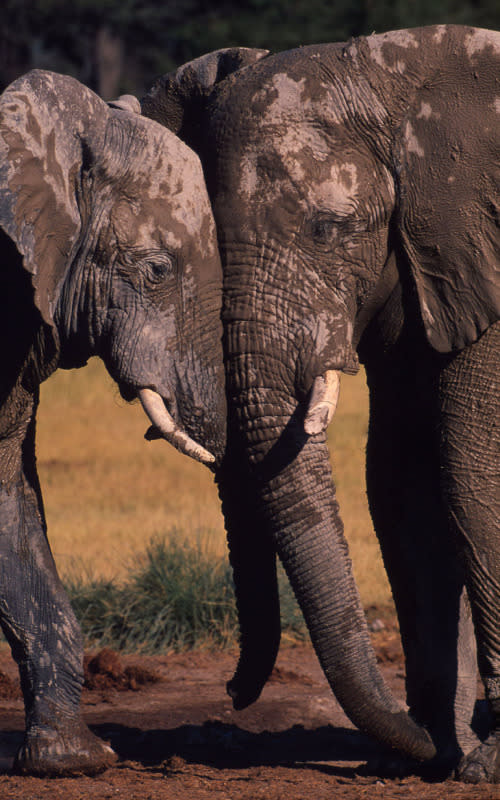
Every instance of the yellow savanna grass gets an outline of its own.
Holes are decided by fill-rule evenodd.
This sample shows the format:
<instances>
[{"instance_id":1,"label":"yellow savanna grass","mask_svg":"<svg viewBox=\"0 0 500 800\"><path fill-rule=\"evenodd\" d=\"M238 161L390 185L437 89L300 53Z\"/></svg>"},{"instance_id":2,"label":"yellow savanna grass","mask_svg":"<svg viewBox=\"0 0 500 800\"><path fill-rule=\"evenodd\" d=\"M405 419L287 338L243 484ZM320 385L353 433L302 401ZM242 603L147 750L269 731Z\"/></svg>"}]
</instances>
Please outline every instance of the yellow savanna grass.
<instances>
[{"instance_id":1,"label":"yellow savanna grass","mask_svg":"<svg viewBox=\"0 0 500 800\"><path fill-rule=\"evenodd\" d=\"M154 536L161 535L175 528L185 537L203 537L216 555L226 555L224 527L217 492L211 473L204 467L181 455L164 441L146 442L143 437L148 425L140 404L126 404L100 362L93 358L86 368L73 371L59 371L42 386L37 437L37 454L51 545L60 573L87 572L95 577L123 578ZM387 602L390 595L367 507L364 474L364 457L368 403L363 373L354 378L343 377L339 408L329 434L334 454L333 468L355 572L364 605Z\"/></svg>"}]
</instances>

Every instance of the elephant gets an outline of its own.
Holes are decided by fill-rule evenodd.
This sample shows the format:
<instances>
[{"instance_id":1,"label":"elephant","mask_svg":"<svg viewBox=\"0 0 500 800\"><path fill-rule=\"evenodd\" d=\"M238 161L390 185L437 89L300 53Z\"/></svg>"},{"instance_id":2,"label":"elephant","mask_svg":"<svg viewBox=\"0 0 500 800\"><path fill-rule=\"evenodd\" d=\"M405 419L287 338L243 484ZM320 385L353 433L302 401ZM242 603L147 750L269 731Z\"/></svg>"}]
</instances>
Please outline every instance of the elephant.
<instances>
[{"instance_id":1,"label":"elephant","mask_svg":"<svg viewBox=\"0 0 500 800\"><path fill-rule=\"evenodd\" d=\"M140 399L151 423L145 438L165 438L181 451L215 470L225 450L226 410L221 321L222 275L214 222L199 157L168 130L142 115L124 100L112 107L72 77L35 69L12 83L0 97L1 348L0 363L0 624L19 669L26 714L26 732L14 765L18 772L42 775L93 774L109 766L117 758L111 749L88 729L80 714L80 695L83 682L83 649L80 629L57 573L48 542L35 455L35 425L40 383L58 368L82 367L92 355L101 357L125 400Z\"/></svg>"},{"instance_id":2,"label":"elephant","mask_svg":"<svg viewBox=\"0 0 500 800\"><path fill-rule=\"evenodd\" d=\"M157 79L141 100L142 113L170 128L200 154L215 216L224 276L223 318L228 410L228 450L217 477L225 518L240 621L240 660L228 690L237 709L256 700L273 667L281 636L275 560L280 558L300 604L320 663L338 700L354 724L411 758L428 762L429 768L471 782L500 780L500 562L498 488L499 199L499 33L480 29L444 25L387 32L338 43L307 46L281 53L240 49L214 51ZM370 509L395 600L406 661L407 717L398 708L378 673L348 555L324 432L335 411L340 373L353 374L364 362L371 400L367 453L367 487ZM490 709L478 729L475 711L478 667Z\"/></svg>"}]
</instances>

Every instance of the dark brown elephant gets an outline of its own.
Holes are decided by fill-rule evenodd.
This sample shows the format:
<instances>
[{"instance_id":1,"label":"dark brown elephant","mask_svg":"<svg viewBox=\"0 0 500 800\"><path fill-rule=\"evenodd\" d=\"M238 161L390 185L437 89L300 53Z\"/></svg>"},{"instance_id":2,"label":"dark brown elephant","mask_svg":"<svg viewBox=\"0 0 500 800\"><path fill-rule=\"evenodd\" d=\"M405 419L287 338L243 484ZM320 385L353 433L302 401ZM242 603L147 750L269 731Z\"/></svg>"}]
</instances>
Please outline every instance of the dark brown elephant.
<instances>
[{"instance_id":1,"label":"dark brown elephant","mask_svg":"<svg viewBox=\"0 0 500 800\"><path fill-rule=\"evenodd\" d=\"M369 36L346 43L305 47L269 57L264 51L230 50L209 54L158 80L142 101L143 113L169 126L201 154L216 219L224 273L225 353L229 408L228 460L219 475L241 621L241 658L229 690L238 708L256 699L272 668L279 641L279 613L274 554L281 558L298 598L325 674L349 717L364 730L419 759L434 753L422 732L397 711L377 671L343 535L324 432L335 407L339 372L356 372L359 355L366 364L371 400L367 483L372 514L396 600L407 663L407 688L411 717L429 731L441 762L460 767L462 779L500 781L500 561L498 490L499 194L500 34L463 27L441 26ZM472 723L476 694L476 657L473 634L493 724L480 741Z\"/></svg>"},{"instance_id":2,"label":"dark brown elephant","mask_svg":"<svg viewBox=\"0 0 500 800\"><path fill-rule=\"evenodd\" d=\"M48 543L35 457L35 420L40 383L59 367L81 367L91 355L101 356L125 399L140 398L152 422L149 438L163 436L184 452L214 468L221 460L225 445L226 414L220 316L222 277L212 213L198 157L169 131L136 113L109 106L73 78L35 70L12 84L0 98L0 342L0 622L19 667L26 712L26 736L16 762L17 770L39 774L94 773L113 761L114 753L90 732L80 717L79 704L83 673L83 651L80 630L59 580Z\"/></svg>"}]
</instances>

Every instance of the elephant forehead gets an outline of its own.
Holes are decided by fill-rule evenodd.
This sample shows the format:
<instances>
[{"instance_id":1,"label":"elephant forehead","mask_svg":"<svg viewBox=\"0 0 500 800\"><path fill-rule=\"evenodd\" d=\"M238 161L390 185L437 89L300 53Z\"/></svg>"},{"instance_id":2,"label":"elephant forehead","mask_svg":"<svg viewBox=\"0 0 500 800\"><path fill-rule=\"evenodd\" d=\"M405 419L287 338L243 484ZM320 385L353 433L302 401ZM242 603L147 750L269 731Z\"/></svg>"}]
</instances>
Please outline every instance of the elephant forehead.
<instances>
[{"instance_id":1,"label":"elephant forehead","mask_svg":"<svg viewBox=\"0 0 500 800\"><path fill-rule=\"evenodd\" d=\"M319 162L329 157L324 140L312 126L298 125L294 124L281 128L274 126L270 128L262 127L257 141L245 150L241 158L239 175L239 194L249 198L255 197L255 191L265 191L265 186L272 195L281 193L286 185L299 184L307 179L312 160Z\"/></svg>"},{"instance_id":2,"label":"elephant forehead","mask_svg":"<svg viewBox=\"0 0 500 800\"><path fill-rule=\"evenodd\" d=\"M197 236L206 225L206 218L211 216L211 209L200 160L194 152L170 131L153 121L128 112L114 110L110 113L106 133L106 148L100 163L107 183L118 188L121 195L130 201L130 207L136 216L141 216L137 209L141 208L145 223L154 218L156 224L164 225L170 222L182 226L188 236Z\"/></svg>"},{"instance_id":3,"label":"elephant forehead","mask_svg":"<svg viewBox=\"0 0 500 800\"><path fill-rule=\"evenodd\" d=\"M284 121L289 115L296 116L297 108L301 108L301 113L306 116L310 113L316 102L327 97L329 88L325 82L311 79L305 76L297 77L285 72L278 72L269 79L252 95L250 102L250 111L256 114L263 124L271 124L278 121Z\"/></svg>"},{"instance_id":4,"label":"elephant forehead","mask_svg":"<svg viewBox=\"0 0 500 800\"><path fill-rule=\"evenodd\" d=\"M379 66L392 72L404 73L407 68L407 62L405 56L412 51L411 58L414 59L414 51L420 48L420 43L414 32L407 30L373 35L363 40L368 47L370 55ZM357 45L353 44L353 54L357 52Z\"/></svg>"},{"instance_id":5,"label":"elephant forehead","mask_svg":"<svg viewBox=\"0 0 500 800\"><path fill-rule=\"evenodd\" d=\"M500 54L500 33L492 30L480 29L473 29L465 34L464 42L466 51L471 58L487 49L492 49L495 54Z\"/></svg>"},{"instance_id":6,"label":"elephant forehead","mask_svg":"<svg viewBox=\"0 0 500 800\"><path fill-rule=\"evenodd\" d=\"M137 180L143 183L143 189L149 199L159 199L172 198L172 212L175 216L179 213L183 214L183 210L190 209L193 227L196 227L201 216L210 213L210 204L205 185L201 164L197 155L175 137L168 140L166 147L164 142L148 142L148 150L144 152L131 169L135 171ZM128 180L126 171L124 180Z\"/></svg>"},{"instance_id":7,"label":"elephant forehead","mask_svg":"<svg viewBox=\"0 0 500 800\"><path fill-rule=\"evenodd\" d=\"M333 164L326 179L319 182L317 187L308 186L308 195L309 205L317 205L325 207L343 214L353 210L353 206L358 193L359 186L358 175L358 166L350 161L340 164Z\"/></svg>"},{"instance_id":8,"label":"elephant forehead","mask_svg":"<svg viewBox=\"0 0 500 800\"><path fill-rule=\"evenodd\" d=\"M165 187L161 194L164 204L158 208L164 225L169 225L170 221L185 231L186 235L192 238L203 238L212 253L215 248L216 234L212 211L199 162L188 157L184 162L176 161Z\"/></svg>"},{"instance_id":9,"label":"elephant forehead","mask_svg":"<svg viewBox=\"0 0 500 800\"><path fill-rule=\"evenodd\" d=\"M341 102L336 102L332 86L322 81L316 69L312 73L314 79L292 76L286 72L275 74L253 94L251 101L242 112L238 182L238 194L249 200L261 193L269 199L288 193L304 197L302 202L308 205L319 184L324 183L323 196L331 192L340 199L350 189L354 187L353 177L356 170L351 158L344 155L346 146L345 109ZM332 166L332 156L336 162Z\"/></svg>"},{"instance_id":10,"label":"elephant forehead","mask_svg":"<svg viewBox=\"0 0 500 800\"><path fill-rule=\"evenodd\" d=\"M343 167L345 162L352 162L352 158L344 155L346 151L341 128L327 127L316 119L305 117L297 119L289 118L284 123L260 124L253 137L248 137L242 148L238 173L239 193L249 199L255 196L256 191L263 192L271 197L282 193L285 189L303 194L307 193L309 181L316 187L318 180L345 184L348 188L351 182ZM353 174L353 165L349 163L346 169L349 174Z\"/></svg>"},{"instance_id":11,"label":"elephant forehead","mask_svg":"<svg viewBox=\"0 0 500 800\"><path fill-rule=\"evenodd\" d=\"M134 178L131 182L127 173L123 179L123 198L114 206L113 215L123 235L129 238L133 235L142 244L152 243L160 239L170 246L177 249L189 242L197 242L204 255L212 256L216 248L216 235L212 212L199 159L194 153L173 137L176 141L168 148L150 148L137 165Z\"/></svg>"},{"instance_id":12,"label":"elephant forehead","mask_svg":"<svg viewBox=\"0 0 500 800\"><path fill-rule=\"evenodd\" d=\"M363 193L367 194L373 170L353 153L329 152L322 143L323 149L314 148L305 136L303 141L297 144L298 149L289 149L281 138L275 143L272 152L267 148L246 155L242 161L238 194L248 204L256 203L259 208L263 203L278 202L283 203L284 198L299 210L305 212L319 208L334 211L341 215L352 212L361 193L361 182L363 182Z\"/></svg>"},{"instance_id":13,"label":"elephant forehead","mask_svg":"<svg viewBox=\"0 0 500 800\"><path fill-rule=\"evenodd\" d=\"M196 196L186 195L182 193L178 195L146 198L143 196L136 200L123 198L114 204L110 213L110 221L116 240L120 246L152 250L165 247L172 251L195 250L204 258L212 258L216 252L216 239L215 226L210 208L204 214L196 204Z\"/></svg>"}]
</instances>

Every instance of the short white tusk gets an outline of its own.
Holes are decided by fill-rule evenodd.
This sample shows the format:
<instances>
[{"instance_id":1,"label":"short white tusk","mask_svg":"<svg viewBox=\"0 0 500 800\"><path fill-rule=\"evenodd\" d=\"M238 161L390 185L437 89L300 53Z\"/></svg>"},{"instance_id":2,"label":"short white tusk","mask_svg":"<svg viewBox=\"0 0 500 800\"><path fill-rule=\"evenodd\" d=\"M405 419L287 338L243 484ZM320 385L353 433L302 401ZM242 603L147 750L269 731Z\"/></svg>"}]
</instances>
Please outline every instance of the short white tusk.
<instances>
[{"instance_id":1,"label":"short white tusk","mask_svg":"<svg viewBox=\"0 0 500 800\"><path fill-rule=\"evenodd\" d=\"M161 433L162 437L168 441L178 450L196 460L208 465L213 464L216 458L208 451L189 437L186 433L179 428L168 411L161 396L156 392L150 389L144 388L138 391L138 395L144 410L154 427Z\"/></svg>"},{"instance_id":2,"label":"short white tusk","mask_svg":"<svg viewBox=\"0 0 500 800\"><path fill-rule=\"evenodd\" d=\"M338 402L340 387L340 375L338 371L332 370L327 370L323 376L318 376L314 381L310 397L308 408L304 422L304 428L306 433L310 435L317 434L325 431L334 415Z\"/></svg>"}]
</instances>

